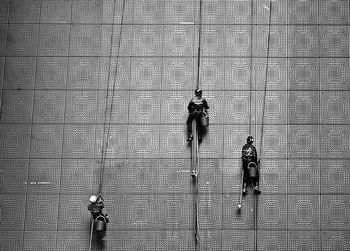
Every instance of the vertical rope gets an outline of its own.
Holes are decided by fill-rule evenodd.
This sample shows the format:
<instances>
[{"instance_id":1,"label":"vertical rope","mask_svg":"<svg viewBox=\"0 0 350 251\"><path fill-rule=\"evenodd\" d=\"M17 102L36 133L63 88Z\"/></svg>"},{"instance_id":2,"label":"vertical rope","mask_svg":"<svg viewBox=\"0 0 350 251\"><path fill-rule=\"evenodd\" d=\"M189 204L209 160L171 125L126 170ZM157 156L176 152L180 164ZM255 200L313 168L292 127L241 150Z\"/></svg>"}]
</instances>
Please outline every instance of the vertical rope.
<instances>
[{"instance_id":1,"label":"vertical rope","mask_svg":"<svg viewBox=\"0 0 350 251\"><path fill-rule=\"evenodd\" d=\"M108 148L110 131L111 123L112 112L113 112L114 97L116 86L116 78L118 71L120 48L122 37L121 38L123 28L123 24L125 8L125 0L123 0L121 21L119 34L119 38L117 50L117 59L112 90L112 98L109 109L110 111L108 116L107 113L108 102L109 92L109 84L110 78L111 72L110 74L112 56L114 27L114 20L116 8L116 0L114 0L113 20L111 38L110 43L111 43L110 47L109 66L108 70L107 87L106 100L105 105L104 118L103 141L102 143L100 173L100 181L99 185L98 194L101 195L103 186L105 162ZM107 116L108 118L108 124L107 121Z\"/></svg>"},{"instance_id":2,"label":"vertical rope","mask_svg":"<svg viewBox=\"0 0 350 251\"><path fill-rule=\"evenodd\" d=\"M265 73L265 81L264 94L263 103L262 120L260 144L260 152L259 156L261 156L263 141L264 122L265 111L266 103L267 84L268 76L269 58L270 45L270 43L271 19L272 7L272 3L270 0L269 5L269 12L268 31L267 52L266 62Z\"/></svg>"},{"instance_id":3,"label":"vertical rope","mask_svg":"<svg viewBox=\"0 0 350 251\"><path fill-rule=\"evenodd\" d=\"M198 38L199 36L198 47L197 65L197 85L196 83L197 89L199 88L200 78L200 62L201 46L201 42L202 24L202 0L200 0L199 13L199 33Z\"/></svg>"},{"instance_id":4,"label":"vertical rope","mask_svg":"<svg viewBox=\"0 0 350 251\"><path fill-rule=\"evenodd\" d=\"M248 103L250 104L249 111L249 135L253 134L252 133L252 94L253 68L253 35L254 13L254 9L253 11L254 5L254 0L251 0L251 38L250 36L251 44L251 48L250 63L251 67L250 74L250 83L249 98L250 102Z\"/></svg>"}]
</instances>

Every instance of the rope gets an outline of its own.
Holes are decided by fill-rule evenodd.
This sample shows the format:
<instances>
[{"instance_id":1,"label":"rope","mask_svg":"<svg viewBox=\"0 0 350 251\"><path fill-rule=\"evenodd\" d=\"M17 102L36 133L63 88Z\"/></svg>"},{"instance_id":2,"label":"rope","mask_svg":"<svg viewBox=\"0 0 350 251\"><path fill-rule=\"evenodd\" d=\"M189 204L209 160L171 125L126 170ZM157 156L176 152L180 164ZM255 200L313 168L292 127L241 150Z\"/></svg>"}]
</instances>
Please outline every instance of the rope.
<instances>
[{"instance_id":1,"label":"rope","mask_svg":"<svg viewBox=\"0 0 350 251\"><path fill-rule=\"evenodd\" d=\"M265 112L266 102L267 85L268 73L269 59L270 41L271 22L272 4L271 0L269 3L269 12L268 31L267 52L266 66L265 69L265 85L264 90L263 107L262 120L260 144L260 152L259 156L261 156L263 140L264 121Z\"/></svg>"},{"instance_id":2,"label":"rope","mask_svg":"<svg viewBox=\"0 0 350 251\"><path fill-rule=\"evenodd\" d=\"M123 0L121 20L117 53L117 59L112 90L112 98L109 109L110 109L109 115L107 116L107 112L109 92L109 88L110 74L112 55L113 41L113 37L114 25L112 25L112 31L110 43L111 43L110 47L109 66L108 71L106 100L105 104L104 119L104 123L103 136L101 161L100 172L100 182L98 192L99 195L101 195L103 186L105 162L108 148L110 132L111 124L111 120L113 109L115 89L116 89L116 78L118 71L118 67L120 50L120 46L122 38L122 32L124 16L125 8L125 0ZM113 21L114 24L115 13L116 9L116 0L114 0ZM108 123L107 123L107 118L108 116ZM108 124L108 127L106 130L107 125Z\"/></svg>"},{"instance_id":3,"label":"rope","mask_svg":"<svg viewBox=\"0 0 350 251\"><path fill-rule=\"evenodd\" d=\"M262 120L260 144L260 150L259 148L260 153L259 156L261 156L262 150L263 141L264 125L265 110L266 104L267 83L268 77L269 56L270 46L271 21L272 11L272 1L270 0L269 3L269 10L268 31L267 52L266 62L265 73L265 85L264 90L263 107ZM256 251L258 247L257 242L258 237L257 236L257 220L258 210L257 212L258 206L258 196L255 196L254 205L254 209L255 213L254 218L254 225L255 233L254 237L255 241L255 249Z\"/></svg>"},{"instance_id":4,"label":"rope","mask_svg":"<svg viewBox=\"0 0 350 251\"><path fill-rule=\"evenodd\" d=\"M202 25L202 0L200 0L199 15L199 36L198 49L197 66L197 89L199 88L200 78L200 59L201 45L201 41Z\"/></svg>"}]
</instances>

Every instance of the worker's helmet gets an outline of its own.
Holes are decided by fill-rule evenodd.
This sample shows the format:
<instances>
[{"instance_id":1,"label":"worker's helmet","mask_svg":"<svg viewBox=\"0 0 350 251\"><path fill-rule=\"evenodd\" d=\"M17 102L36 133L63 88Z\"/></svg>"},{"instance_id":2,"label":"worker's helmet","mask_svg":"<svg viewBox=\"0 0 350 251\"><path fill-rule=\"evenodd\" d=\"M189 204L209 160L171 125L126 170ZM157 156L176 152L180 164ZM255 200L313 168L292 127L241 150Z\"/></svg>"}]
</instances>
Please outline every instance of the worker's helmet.
<instances>
[{"instance_id":1,"label":"worker's helmet","mask_svg":"<svg viewBox=\"0 0 350 251\"><path fill-rule=\"evenodd\" d=\"M93 195L90 197L90 202L92 203L96 203L97 199L97 196Z\"/></svg>"},{"instance_id":2,"label":"worker's helmet","mask_svg":"<svg viewBox=\"0 0 350 251\"><path fill-rule=\"evenodd\" d=\"M202 90L200 89L196 89L195 92L196 97L197 96L201 96L202 94Z\"/></svg>"},{"instance_id":3,"label":"worker's helmet","mask_svg":"<svg viewBox=\"0 0 350 251\"><path fill-rule=\"evenodd\" d=\"M254 142L254 138L252 136L248 136L247 138L247 142L248 144L252 144Z\"/></svg>"}]
</instances>

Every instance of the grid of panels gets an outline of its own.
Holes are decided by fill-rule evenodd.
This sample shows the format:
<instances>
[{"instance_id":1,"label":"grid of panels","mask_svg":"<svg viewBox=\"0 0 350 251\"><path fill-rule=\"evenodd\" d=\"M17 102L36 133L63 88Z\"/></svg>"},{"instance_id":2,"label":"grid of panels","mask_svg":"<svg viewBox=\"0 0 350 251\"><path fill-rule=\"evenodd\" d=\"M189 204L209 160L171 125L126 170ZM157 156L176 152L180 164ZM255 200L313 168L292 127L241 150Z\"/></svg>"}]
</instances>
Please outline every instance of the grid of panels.
<instances>
[{"instance_id":1,"label":"grid of panels","mask_svg":"<svg viewBox=\"0 0 350 251\"><path fill-rule=\"evenodd\" d=\"M121 27L122 0L73 0L67 1L5 0L0 2L0 67L1 89L0 160L1 164L0 197L6 202L0 209L1 248L8 250L53 248L64 250L87 250L89 234L89 215L86 209L89 193L95 191L99 184L102 145L107 136L103 134L104 112L112 107L111 126L109 134L106 166L104 175L107 210L112 220L109 226L107 250L193 250L193 200L189 173L190 153L186 140L187 103L196 85L198 32L199 2L194 0L140 0L126 1L124 20ZM203 18L200 84L209 103L211 125L201 145L200 192L199 207L201 250L250 250L254 248L248 236L257 236L259 250L349 250L349 174L347 170L349 158L349 27L349 2L345 0L321 0L273 1L266 101L264 96L269 10L267 1L247 0L234 1L203 0ZM254 134L259 149L263 107L265 124L263 136L261 185L263 192L259 200L258 229L273 230L254 232L254 202L250 193L244 200L242 212L236 211L240 186L241 147L248 133ZM106 87L117 90L116 96L106 95ZM42 220L36 217L38 203ZM5 217L4 209L10 209L11 215ZM121 28L120 50L117 50Z\"/></svg>"}]
</instances>

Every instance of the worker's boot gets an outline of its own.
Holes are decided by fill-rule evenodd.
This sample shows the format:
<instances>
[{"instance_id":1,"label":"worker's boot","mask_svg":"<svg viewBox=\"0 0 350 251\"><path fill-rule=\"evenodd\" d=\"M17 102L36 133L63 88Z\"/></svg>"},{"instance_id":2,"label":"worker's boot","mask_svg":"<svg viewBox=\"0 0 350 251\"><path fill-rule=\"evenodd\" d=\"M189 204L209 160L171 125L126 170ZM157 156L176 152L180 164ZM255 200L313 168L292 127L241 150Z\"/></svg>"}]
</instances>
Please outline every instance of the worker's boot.
<instances>
[{"instance_id":1,"label":"worker's boot","mask_svg":"<svg viewBox=\"0 0 350 251\"><path fill-rule=\"evenodd\" d=\"M261 191L259 187L259 182L256 182L254 189L254 193L256 194L260 194L261 192Z\"/></svg>"},{"instance_id":2,"label":"worker's boot","mask_svg":"<svg viewBox=\"0 0 350 251\"><path fill-rule=\"evenodd\" d=\"M243 185L242 193L243 195L244 196L248 194L247 185L245 182Z\"/></svg>"}]
</instances>

